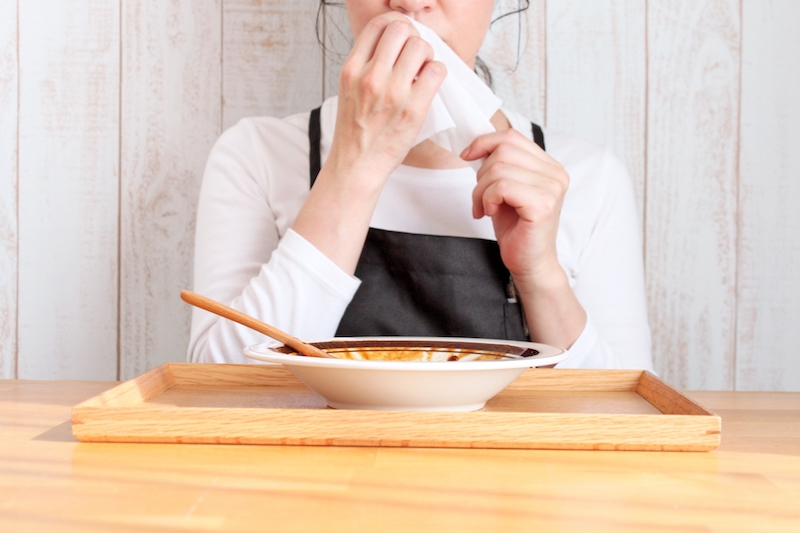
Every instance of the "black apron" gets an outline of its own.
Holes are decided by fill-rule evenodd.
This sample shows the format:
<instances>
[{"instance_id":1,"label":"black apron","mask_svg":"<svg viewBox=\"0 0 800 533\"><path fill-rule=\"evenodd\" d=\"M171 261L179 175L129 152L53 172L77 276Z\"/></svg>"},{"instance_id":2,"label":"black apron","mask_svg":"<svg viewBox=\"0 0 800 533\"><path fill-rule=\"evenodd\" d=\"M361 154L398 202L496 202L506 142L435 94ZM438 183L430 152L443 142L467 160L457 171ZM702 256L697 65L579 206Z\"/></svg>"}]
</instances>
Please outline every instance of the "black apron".
<instances>
[{"instance_id":1,"label":"black apron","mask_svg":"<svg viewBox=\"0 0 800 533\"><path fill-rule=\"evenodd\" d=\"M502 261L497 241L483 239L416 234L370 228L355 273L362 282L339 324L336 336L421 336L485 338L528 341L528 334L510 274ZM309 124L310 164L310 186L314 184L321 167L320 143L321 139L320 107L311 112ZM544 150L543 129L532 123L534 141Z\"/></svg>"}]
</instances>

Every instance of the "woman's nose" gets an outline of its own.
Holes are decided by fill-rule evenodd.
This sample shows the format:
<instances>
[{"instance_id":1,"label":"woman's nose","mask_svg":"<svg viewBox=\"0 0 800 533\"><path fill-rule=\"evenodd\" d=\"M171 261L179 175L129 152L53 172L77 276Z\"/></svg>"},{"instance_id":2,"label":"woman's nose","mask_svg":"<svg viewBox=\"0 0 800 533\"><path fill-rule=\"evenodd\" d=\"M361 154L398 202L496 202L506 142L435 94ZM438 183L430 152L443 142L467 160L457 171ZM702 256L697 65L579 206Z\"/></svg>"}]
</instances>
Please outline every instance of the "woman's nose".
<instances>
[{"instance_id":1,"label":"woman's nose","mask_svg":"<svg viewBox=\"0 0 800 533\"><path fill-rule=\"evenodd\" d=\"M413 17L414 13L419 13L430 9L434 5L437 0L390 0L390 6L392 9Z\"/></svg>"}]
</instances>

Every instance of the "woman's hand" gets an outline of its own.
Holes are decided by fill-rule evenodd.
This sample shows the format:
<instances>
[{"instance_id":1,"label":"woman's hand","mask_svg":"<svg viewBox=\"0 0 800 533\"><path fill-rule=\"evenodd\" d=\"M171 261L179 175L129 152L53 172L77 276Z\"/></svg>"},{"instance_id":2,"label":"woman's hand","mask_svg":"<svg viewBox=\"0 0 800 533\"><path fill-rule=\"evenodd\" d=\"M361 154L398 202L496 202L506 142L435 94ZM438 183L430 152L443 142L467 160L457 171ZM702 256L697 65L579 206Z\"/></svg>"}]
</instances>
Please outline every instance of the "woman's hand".
<instances>
[{"instance_id":1,"label":"woman's hand","mask_svg":"<svg viewBox=\"0 0 800 533\"><path fill-rule=\"evenodd\" d=\"M380 188L385 180L400 164L412 147L427 115L431 103L446 74L446 69L442 63L433 61L433 48L420 38L418 32L405 17L396 12L388 12L371 20L360 33L352 50L341 70L336 128L330 156L331 164L339 168L347 168L349 177L366 169L370 179Z\"/></svg>"},{"instance_id":2,"label":"woman's hand","mask_svg":"<svg viewBox=\"0 0 800 533\"><path fill-rule=\"evenodd\" d=\"M515 130L510 129L481 136L465 149L461 157L468 161L486 158L477 174L478 183L473 191L473 214L474 218L491 217L504 264L509 269L523 302L532 340L568 348L582 332L586 321L585 313L570 287L567 275L558 262L556 242L561 210L569 184L569 175L561 165L537 145Z\"/></svg>"},{"instance_id":3,"label":"woman's hand","mask_svg":"<svg viewBox=\"0 0 800 533\"><path fill-rule=\"evenodd\" d=\"M487 157L477 173L478 182L473 192L473 214L474 218L491 217L504 262L518 284L535 279L539 283L545 282L562 270L557 260L556 239L561 209L569 183L569 176L562 166L537 145L512 128L501 132L484 135L476 139L462 154L462 159L471 160Z\"/></svg>"},{"instance_id":4,"label":"woman's hand","mask_svg":"<svg viewBox=\"0 0 800 533\"><path fill-rule=\"evenodd\" d=\"M394 11L373 18L359 34L353 49L341 70L336 125L331 150L309 195L293 224L292 228L346 272L354 274L368 230L370 220L381 191L390 174L398 167L413 146L426 117L431 103L446 74L444 65L433 60L433 48L419 37L416 30L405 17Z\"/></svg>"}]
</instances>

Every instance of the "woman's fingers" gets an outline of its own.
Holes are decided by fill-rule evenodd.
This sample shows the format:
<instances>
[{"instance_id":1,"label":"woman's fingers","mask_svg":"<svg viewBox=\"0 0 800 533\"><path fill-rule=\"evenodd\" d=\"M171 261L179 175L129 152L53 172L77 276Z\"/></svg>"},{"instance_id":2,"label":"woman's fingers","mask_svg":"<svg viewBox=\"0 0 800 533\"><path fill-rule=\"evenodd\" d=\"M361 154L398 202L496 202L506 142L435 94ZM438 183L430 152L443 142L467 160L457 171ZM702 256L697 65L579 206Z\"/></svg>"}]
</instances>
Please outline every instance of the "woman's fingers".
<instances>
[{"instance_id":1,"label":"woman's fingers","mask_svg":"<svg viewBox=\"0 0 800 533\"><path fill-rule=\"evenodd\" d=\"M392 100L400 102L404 100L408 89L418 81L423 70L434 58L433 48L419 36L418 31L404 18L389 22L384 28L372 56L363 67L363 87L376 94L385 94ZM446 74L442 65L433 67L427 71L422 83L414 93L428 94L428 86L432 83L436 90ZM423 97L423 102L429 98Z\"/></svg>"},{"instance_id":2,"label":"woman's fingers","mask_svg":"<svg viewBox=\"0 0 800 533\"><path fill-rule=\"evenodd\" d=\"M496 206L503 203L518 209L523 207L519 194L527 190L518 188L517 184L530 188L527 192L538 191L558 199L562 199L569 185L569 177L564 168L537 145L515 130L507 130L481 136L474 141L461 155L464 160L471 160L485 157L486 159L477 173L477 184L473 192L473 215L477 218L484 216L494 216L497 212ZM510 191L507 198L503 201L503 191Z\"/></svg>"},{"instance_id":3,"label":"woman's fingers","mask_svg":"<svg viewBox=\"0 0 800 533\"><path fill-rule=\"evenodd\" d=\"M546 183L527 184L517 180L504 178L494 181L487 185L480 196L480 206L486 216L495 217L503 207L507 206L514 209L518 217L528 222L537 223L550 218L557 213L560 200L558 193L553 187L548 187Z\"/></svg>"},{"instance_id":4,"label":"woman's fingers","mask_svg":"<svg viewBox=\"0 0 800 533\"><path fill-rule=\"evenodd\" d=\"M412 83L426 64L434 59L434 53L433 49L429 44L419 37L415 35L409 35L405 41L394 66L392 75L393 77L393 83L405 85Z\"/></svg>"},{"instance_id":5,"label":"woman's fingers","mask_svg":"<svg viewBox=\"0 0 800 533\"><path fill-rule=\"evenodd\" d=\"M447 75L447 69L445 65L438 61L429 61L419 70L416 81L413 83L411 91L422 106L420 110L423 114L423 118L427 113L433 99L442 83Z\"/></svg>"},{"instance_id":6,"label":"woman's fingers","mask_svg":"<svg viewBox=\"0 0 800 533\"><path fill-rule=\"evenodd\" d=\"M497 207L504 204L508 205L516 209L521 217L533 222L536 217L530 216L530 212L525 209L540 204L539 198L546 197L560 204L563 198L567 188L560 180L524 169L509 166L499 167L494 171L489 172L476 186L473 191L473 217L478 218L485 216L494 217L498 211ZM547 217L549 213L538 213Z\"/></svg>"},{"instance_id":7,"label":"woman's fingers","mask_svg":"<svg viewBox=\"0 0 800 533\"><path fill-rule=\"evenodd\" d=\"M559 199L562 195L562 185L556 180L518 167L498 165L483 178L475 187L472 194L473 204L473 217L478 218L485 216L494 217L499 211L500 206L505 204L517 210L520 216L533 221L526 209L540 202L536 199L543 195Z\"/></svg>"},{"instance_id":8,"label":"woman's fingers","mask_svg":"<svg viewBox=\"0 0 800 533\"><path fill-rule=\"evenodd\" d=\"M361 33L353 50L343 66L340 81L340 94L351 94L354 89L378 100L384 99L390 106L407 104L410 95L413 106L418 99L429 105L430 101L446 75L445 67L440 64L427 68L434 58L433 48L420 37L418 32L405 17L395 12L391 12L377 17L370 22Z\"/></svg>"},{"instance_id":9,"label":"woman's fingers","mask_svg":"<svg viewBox=\"0 0 800 533\"><path fill-rule=\"evenodd\" d=\"M524 204L519 197L523 184L519 179L527 176L519 176L525 172L517 168L504 169L503 176L498 176L493 179L487 179L480 181L473 191L473 217L480 218L484 216L493 217L499 210L500 206L506 204L516 209Z\"/></svg>"},{"instance_id":10,"label":"woman's fingers","mask_svg":"<svg viewBox=\"0 0 800 533\"><path fill-rule=\"evenodd\" d=\"M410 25L407 21L404 16L397 12L391 11L374 18L367 24L359 35L349 55L347 62L359 65L363 65L372 59L375 54L379 43L387 26L396 21Z\"/></svg>"},{"instance_id":11,"label":"woman's fingers","mask_svg":"<svg viewBox=\"0 0 800 533\"><path fill-rule=\"evenodd\" d=\"M477 172L476 180L480 181L485 173L496 166L513 166L530 170L536 172L544 172L546 173L550 164L538 154L529 151L528 147L522 147L509 143L505 143L498 146L494 151L490 153Z\"/></svg>"},{"instance_id":12,"label":"woman's fingers","mask_svg":"<svg viewBox=\"0 0 800 533\"><path fill-rule=\"evenodd\" d=\"M417 31L408 21L404 20L393 20L385 27L376 46L373 56L369 59L368 63L383 73L388 73L393 70L397 61L406 46L409 39L414 38L419 39Z\"/></svg>"},{"instance_id":13,"label":"woman's fingers","mask_svg":"<svg viewBox=\"0 0 800 533\"><path fill-rule=\"evenodd\" d=\"M551 164L559 165L559 163L532 141L513 128L510 128L504 131L492 133L480 136L473 141L459 156L466 161L471 161L486 157L493 153L502 145L506 144L514 146L533 154Z\"/></svg>"},{"instance_id":14,"label":"woman's fingers","mask_svg":"<svg viewBox=\"0 0 800 533\"><path fill-rule=\"evenodd\" d=\"M502 134L491 134L482 137L482 143L472 143L483 148L492 147L477 174L477 184L473 191L473 217L478 218L485 216L494 216L498 211L497 207L503 203L516 209L523 215L526 201L531 202L538 195L544 194L560 202L569 186L569 176L563 168L536 145L518 133L506 136ZM505 142L497 142L505 138Z\"/></svg>"}]
</instances>

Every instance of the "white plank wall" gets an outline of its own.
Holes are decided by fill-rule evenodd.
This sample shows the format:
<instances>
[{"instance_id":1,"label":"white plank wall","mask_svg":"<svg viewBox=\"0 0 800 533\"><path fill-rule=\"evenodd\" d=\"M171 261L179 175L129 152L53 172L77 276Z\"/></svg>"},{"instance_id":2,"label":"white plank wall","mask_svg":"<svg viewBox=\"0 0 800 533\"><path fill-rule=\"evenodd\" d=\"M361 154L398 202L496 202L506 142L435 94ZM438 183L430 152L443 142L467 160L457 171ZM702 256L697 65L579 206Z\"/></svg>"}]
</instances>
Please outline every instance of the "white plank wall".
<instances>
[{"instance_id":1,"label":"white plank wall","mask_svg":"<svg viewBox=\"0 0 800 533\"><path fill-rule=\"evenodd\" d=\"M250 0L224 0L223 26L224 44L222 52L223 78L223 128L227 129L244 117L259 115L285 116L318 107L322 97L322 52L315 35L315 20L318 2L314 0L264 0L257 2Z\"/></svg>"},{"instance_id":2,"label":"white plank wall","mask_svg":"<svg viewBox=\"0 0 800 533\"><path fill-rule=\"evenodd\" d=\"M17 370L19 378L105 379L116 376L118 276L119 118L119 3L102 0L45 0L19 3L19 168L18 345Z\"/></svg>"},{"instance_id":3,"label":"white plank wall","mask_svg":"<svg viewBox=\"0 0 800 533\"><path fill-rule=\"evenodd\" d=\"M800 69L800 2L793 0L743 0L742 91L739 202L739 259L737 277L738 313L735 386L740 389L800 389L800 366L797 348L800 344L800 210Z\"/></svg>"},{"instance_id":4,"label":"white plank wall","mask_svg":"<svg viewBox=\"0 0 800 533\"><path fill-rule=\"evenodd\" d=\"M191 311L178 297L180 290L191 286L195 208L205 160L212 145L221 132L220 66L221 44L221 0L184 0L169 2L143 2L123 0L122 5L122 43L120 158L121 169L120 220L120 354L119 371L121 380L134 377L166 360L180 358L186 347L186 336L190 323Z\"/></svg>"},{"instance_id":5,"label":"white plank wall","mask_svg":"<svg viewBox=\"0 0 800 533\"><path fill-rule=\"evenodd\" d=\"M126 379L168 360L184 360L190 313L176 293L191 284L195 205L205 161L215 138L242 117L261 114L284 115L310 109L335 92L338 71L351 39L343 6L327 5L322 37L329 52L323 56L314 27L318 0L153 0L71 0L32 2L0 1L0 378ZM508 105L544 125L611 146L628 167L636 188L645 236L645 263L657 369L666 380L682 388L800 390L800 359L794 355L800 338L800 219L800 87L800 3L791 0L532 0L526 13L498 20L480 54L492 70L495 89ZM497 0L496 17L515 9L518 0Z\"/></svg>"},{"instance_id":6,"label":"white plank wall","mask_svg":"<svg viewBox=\"0 0 800 533\"><path fill-rule=\"evenodd\" d=\"M646 0L614 0L603 2L588 0L548 2L547 21L547 125L551 128L572 133L592 142L611 146L618 157L625 163L633 181L640 210L640 220L643 219L646 153L647 82L646 69Z\"/></svg>"},{"instance_id":7,"label":"white plank wall","mask_svg":"<svg viewBox=\"0 0 800 533\"><path fill-rule=\"evenodd\" d=\"M650 313L657 367L668 381L701 388L728 389L734 385L737 178L740 41L739 6L737 0L649 0L648 5L648 141L646 199L646 265Z\"/></svg>"},{"instance_id":8,"label":"white plank wall","mask_svg":"<svg viewBox=\"0 0 800 533\"><path fill-rule=\"evenodd\" d=\"M16 377L17 329L17 192L18 181L17 148L18 106L18 70L17 7L16 2L1 2L0 7L0 379L7 379Z\"/></svg>"}]
</instances>

